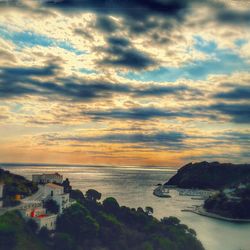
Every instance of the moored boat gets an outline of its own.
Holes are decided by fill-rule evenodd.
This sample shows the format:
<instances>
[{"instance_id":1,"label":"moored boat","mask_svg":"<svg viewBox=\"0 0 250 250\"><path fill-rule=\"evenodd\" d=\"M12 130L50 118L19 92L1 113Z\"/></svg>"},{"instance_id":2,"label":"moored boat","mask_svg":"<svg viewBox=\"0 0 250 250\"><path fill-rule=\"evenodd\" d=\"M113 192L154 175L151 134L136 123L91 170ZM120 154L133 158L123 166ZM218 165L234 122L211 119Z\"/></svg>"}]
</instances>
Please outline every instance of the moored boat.
<instances>
[{"instance_id":1,"label":"moored boat","mask_svg":"<svg viewBox=\"0 0 250 250\"><path fill-rule=\"evenodd\" d=\"M165 189L164 185L158 185L160 186L156 186L158 187L154 189L153 194L158 197L165 198L170 198L171 196L169 194L169 190L167 189Z\"/></svg>"}]
</instances>

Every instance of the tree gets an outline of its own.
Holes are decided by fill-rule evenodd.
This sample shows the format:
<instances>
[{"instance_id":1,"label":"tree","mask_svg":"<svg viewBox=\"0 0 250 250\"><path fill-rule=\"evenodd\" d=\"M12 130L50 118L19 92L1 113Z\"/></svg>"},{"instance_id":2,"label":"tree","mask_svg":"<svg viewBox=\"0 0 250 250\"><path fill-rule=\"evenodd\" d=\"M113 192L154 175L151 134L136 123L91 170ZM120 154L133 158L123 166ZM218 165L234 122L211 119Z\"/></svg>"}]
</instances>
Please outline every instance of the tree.
<instances>
[{"instance_id":1,"label":"tree","mask_svg":"<svg viewBox=\"0 0 250 250\"><path fill-rule=\"evenodd\" d=\"M146 208L145 206L145 211L148 215L152 215L153 213L154 212L152 207L148 206Z\"/></svg>"},{"instance_id":2,"label":"tree","mask_svg":"<svg viewBox=\"0 0 250 250\"><path fill-rule=\"evenodd\" d=\"M93 218L89 212L83 205L77 203L64 210L64 213L57 218L57 225L56 230L57 232L66 233L70 235L74 240L75 242L80 243L80 244L86 240L92 239L96 237L97 234L99 229L99 225L95 219Z\"/></svg>"},{"instance_id":3,"label":"tree","mask_svg":"<svg viewBox=\"0 0 250 250\"><path fill-rule=\"evenodd\" d=\"M16 244L17 239L16 238L16 234L14 228L8 225L1 225L0 232L0 249L10 250L14 249L14 247Z\"/></svg>"},{"instance_id":4,"label":"tree","mask_svg":"<svg viewBox=\"0 0 250 250\"><path fill-rule=\"evenodd\" d=\"M55 201L51 199L50 199L46 201L45 202L44 207L47 208L45 209L51 213L57 214L59 211L59 206L56 201Z\"/></svg>"},{"instance_id":5,"label":"tree","mask_svg":"<svg viewBox=\"0 0 250 250\"><path fill-rule=\"evenodd\" d=\"M42 227L39 232L39 237L44 241L45 241L49 240L50 236L50 232L49 231L46 227Z\"/></svg>"},{"instance_id":6,"label":"tree","mask_svg":"<svg viewBox=\"0 0 250 250\"><path fill-rule=\"evenodd\" d=\"M180 221L179 219L173 216L169 216L171 217L164 217L161 221L163 224L168 225L175 225L173 226L179 225Z\"/></svg>"},{"instance_id":7,"label":"tree","mask_svg":"<svg viewBox=\"0 0 250 250\"><path fill-rule=\"evenodd\" d=\"M139 207L137 209L137 213L145 214L144 213L144 212L143 208Z\"/></svg>"},{"instance_id":8,"label":"tree","mask_svg":"<svg viewBox=\"0 0 250 250\"><path fill-rule=\"evenodd\" d=\"M38 224L32 219L29 219L26 223L29 228L30 228L32 232L37 232L38 228Z\"/></svg>"},{"instance_id":9,"label":"tree","mask_svg":"<svg viewBox=\"0 0 250 250\"><path fill-rule=\"evenodd\" d=\"M103 205L105 209L108 213L116 213L117 211L120 207L116 199L112 197L110 197L106 198L103 202Z\"/></svg>"},{"instance_id":10,"label":"tree","mask_svg":"<svg viewBox=\"0 0 250 250\"><path fill-rule=\"evenodd\" d=\"M96 201L101 199L102 194L97 191L93 189L89 189L86 193L86 197L88 200L96 202Z\"/></svg>"},{"instance_id":11,"label":"tree","mask_svg":"<svg viewBox=\"0 0 250 250\"><path fill-rule=\"evenodd\" d=\"M80 190L76 189L77 190L71 190L70 194L70 198L75 200L81 203L85 201L85 198L83 194Z\"/></svg>"},{"instance_id":12,"label":"tree","mask_svg":"<svg viewBox=\"0 0 250 250\"><path fill-rule=\"evenodd\" d=\"M66 178L63 182L62 184L64 188L64 193L70 193L72 189L72 185L71 187L70 182L68 178Z\"/></svg>"},{"instance_id":13,"label":"tree","mask_svg":"<svg viewBox=\"0 0 250 250\"><path fill-rule=\"evenodd\" d=\"M75 249L75 245L73 240L72 239L69 234L63 233L57 233L55 234L54 243L54 249L57 250L71 250Z\"/></svg>"}]
</instances>

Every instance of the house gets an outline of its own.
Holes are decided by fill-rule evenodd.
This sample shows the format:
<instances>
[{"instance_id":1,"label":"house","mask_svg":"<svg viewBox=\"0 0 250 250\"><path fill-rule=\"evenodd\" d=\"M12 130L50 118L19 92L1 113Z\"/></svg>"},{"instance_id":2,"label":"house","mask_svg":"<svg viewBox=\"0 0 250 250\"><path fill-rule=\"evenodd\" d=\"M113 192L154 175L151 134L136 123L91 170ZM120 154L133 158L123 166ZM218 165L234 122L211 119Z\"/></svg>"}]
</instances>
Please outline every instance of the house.
<instances>
[{"instance_id":1,"label":"house","mask_svg":"<svg viewBox=\"0 0 250 250\"><path fill-rule=\"evenodd\" d=\"M62 213L65 208L67 208L72 205L72 202L70 200L69 195L68 193L64 193L64 187L53 183L48 183L44 185L44 196L46 197L45 200L53 199L59 206L59 213Z\"/></svg>"},{"instance_id":2,"label":"house","mask_svg":"<svg viewBox=\"0 0 250 250\"><path fill-rule=\"evenodd\" d=\"M55 173L51 174L36 174L32 175L32 181L36 183L42 184L51 183L56 183L61 184L63 180L63 176L58 173Z\"/></svg>"},{"instance_id":3,"label":"house","mask_svg":"<svg viewBox=\"0 0 250 250\"><path fill-rule=\"evenodd\" d=\"M35 221L38 225L39 229L43 228L41 227L45 227L49 230L55 230L56 228L56 226L57 214L48 214L46 213L46 209L41 207L35 207L37 208L29 209L23 209L21 212L24 217L26 220L31 219Z\"/></svg>"},{"instance_id":4,"label":"house","mask_svg":"<svg viewBox=\"0 0 250 250\"><path fill-rule=\"evenodd\" d=\"M57 173L53 174L49 174L33 175L31 179L35 182L44 185L39 185L39 195L34 199L22 199L22 208L20 209L23 216L26 220L31 219L35 221L38 224L39 228L45 227L49 230L55 230L57 217L60 214L67 208L71 206L75 201L71 201L68 193L64 193L64 187L62 183L63 179L63 176ZM49 200L54 200L58 204L59 208L59 213L55 214L51 214L43 208L44 202ZM68 180L68 186L70 187Z\"/></svg>"},{"instance_id":5,"label":"house","mask_svg":"<svg viewBox=\"0 0 250 250\"><path fill-rule=\"evenodd\" d=\"M3 192L4 184L2 183L0 183L0 209L3 205Z\"/></svg>"}]
</instances>

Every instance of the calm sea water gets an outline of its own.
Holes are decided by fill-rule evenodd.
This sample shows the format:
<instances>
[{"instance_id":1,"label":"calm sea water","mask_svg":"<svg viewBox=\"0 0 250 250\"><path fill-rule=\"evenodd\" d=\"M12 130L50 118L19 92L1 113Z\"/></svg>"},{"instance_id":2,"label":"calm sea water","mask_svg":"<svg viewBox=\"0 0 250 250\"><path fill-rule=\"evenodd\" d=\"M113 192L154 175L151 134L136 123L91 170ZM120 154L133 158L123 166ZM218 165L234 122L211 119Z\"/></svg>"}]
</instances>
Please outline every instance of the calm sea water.
<instances>
[{"instance_id":1,"label":"calm sea water","mask_svg":"<svg viewBox=\"0 0 250 250\"><path fill-rule=\"evenodd\" d=\"M115 167L71 166L65 166L61 167L57 166L18 166L16 167L3 167L6 169L31 179L31 175L37 173L49 173L58 172L69 178L74 189L79 189L84 192L91 188L95 189L102 193L103 198L110 196L115 197L121 205L125 205L131 207L139 207L151 206L154 210L154 216L160 219L165 216L175 216L179 218L181 222L196 230L199 239L207 250L250 250L250 224L231 223L209 218L186 212L181 212L181 209L188 207L195 204L200 205L201 201L192 200L188 197L179 196L175 191L171 192L172 199L163 199L153 196L152 192L156 184L165 182L175 173L174 169L131 167L125 168Z\"/></svg>"}]
</instances>

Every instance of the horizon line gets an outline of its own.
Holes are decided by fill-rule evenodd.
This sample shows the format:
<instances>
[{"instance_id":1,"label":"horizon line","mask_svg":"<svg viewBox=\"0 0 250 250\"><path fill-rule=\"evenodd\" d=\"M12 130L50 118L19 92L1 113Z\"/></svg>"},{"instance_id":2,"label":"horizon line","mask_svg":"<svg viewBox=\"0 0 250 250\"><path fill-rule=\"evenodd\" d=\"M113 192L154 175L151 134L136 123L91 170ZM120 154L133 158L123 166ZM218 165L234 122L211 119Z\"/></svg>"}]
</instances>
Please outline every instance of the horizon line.
<instances>
[{"instance_id":1,"label":"horizon line","mask_svg":"<svg viewBox=\"0 0 250 250\"><path fill-rule=\"evenodd\" d=\"M105 164L101 165L95 164L91 164L69 163L42 163L20 162L0 162L0 168L6 166L10 167L19 166L60 166L65 167L69 166L82 167L122 167L131 168L136 167L147 168L180 168L178 167L165 166L147 165L111 165Z\"/></svg>"}]
</instances>

